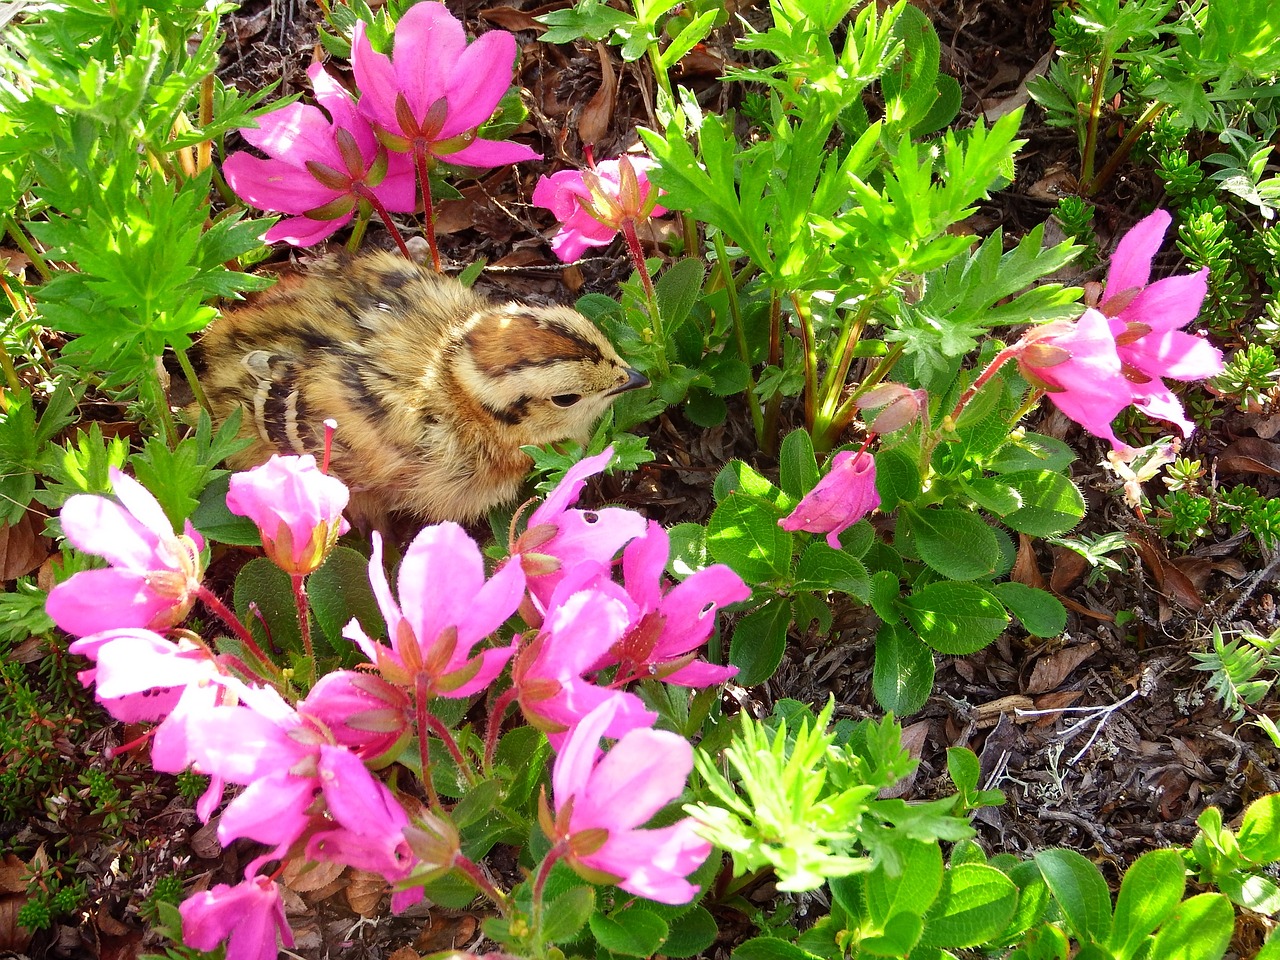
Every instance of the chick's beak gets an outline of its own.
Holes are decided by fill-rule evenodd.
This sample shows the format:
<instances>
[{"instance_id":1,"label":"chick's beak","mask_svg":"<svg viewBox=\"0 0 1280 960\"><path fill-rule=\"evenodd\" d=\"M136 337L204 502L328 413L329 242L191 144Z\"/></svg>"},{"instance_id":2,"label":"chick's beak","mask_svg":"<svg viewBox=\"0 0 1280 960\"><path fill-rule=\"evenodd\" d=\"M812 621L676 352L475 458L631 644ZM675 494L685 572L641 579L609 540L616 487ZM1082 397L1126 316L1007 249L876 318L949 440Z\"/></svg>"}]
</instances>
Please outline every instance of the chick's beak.
<instances>
[{"instance_id":1,"label":"chick's beak","mask_svg":"<svg viewBox=\"0 0 1280 960\"><path fill-rule=\"evenodd\" d=\"M633 390L643 388L648 386L650 382L643 374L633 368L626 368L627 380L622 384L607 392L605 396L613 396Z\"/></svg>"}]
</instances>

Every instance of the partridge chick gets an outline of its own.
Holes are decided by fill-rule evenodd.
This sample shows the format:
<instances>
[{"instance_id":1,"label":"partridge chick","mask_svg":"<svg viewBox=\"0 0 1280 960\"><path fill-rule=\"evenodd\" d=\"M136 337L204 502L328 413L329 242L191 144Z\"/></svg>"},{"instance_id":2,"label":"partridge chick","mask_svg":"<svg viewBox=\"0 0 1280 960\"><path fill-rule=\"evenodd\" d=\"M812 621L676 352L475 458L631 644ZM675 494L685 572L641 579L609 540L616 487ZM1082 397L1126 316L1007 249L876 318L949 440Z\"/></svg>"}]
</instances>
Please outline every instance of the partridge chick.
<instances>
[{"instance_id":1,"label":"partridge chick","mask_svg":"<svg viewBox=\"0 0 1280 960\"><path fill-rule=\"evenodd\" d=\"M568 439L586 442L594 424L618 394L647 385L647 380L620 358L609 342L585 317L569 308L495 304L457 282L390 253L323 261L302 277L283 280L249 306L234 311L213 326L201 341L206 390L217 421L239 407L244 411L243 435L255 442L231 460L238 470L266 461L272 453L322 453L324 419L337 420L331 468L352 490L350 516L371 526L384 526L388 513L406 511L429 523L448 519L468 523L516 496L533 462L519 447Z\"/></svg>"}]
</instances>

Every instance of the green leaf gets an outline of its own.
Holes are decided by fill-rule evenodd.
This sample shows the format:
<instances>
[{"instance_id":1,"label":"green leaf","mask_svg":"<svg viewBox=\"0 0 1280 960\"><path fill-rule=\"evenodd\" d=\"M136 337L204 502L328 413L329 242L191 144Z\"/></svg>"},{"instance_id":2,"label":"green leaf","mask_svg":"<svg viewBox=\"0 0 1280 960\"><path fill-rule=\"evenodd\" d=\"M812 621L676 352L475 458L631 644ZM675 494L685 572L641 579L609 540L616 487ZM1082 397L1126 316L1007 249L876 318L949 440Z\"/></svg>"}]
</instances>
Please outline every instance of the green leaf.
<instances>
[{"instance_id":1,"label":"green leaf","mask_svg":"<svg viewBox=\"0 0 1280 960\"><path fill-rule=\"evenodd\" d=\"M252 560L242 568L236 578L233 591L233 603L236 614L247 627L264 650L296 651L301 649L301 637L291 578L267 559L260 557ZM259 616L254 616L249 609L251 603L256 605ZM270 630L269 636L263 625L264 619Z\"/></svg>"},{"instance_id":2,"label":"green leaf","mask_svg":"<svg viewBox=\"0 0 1280 960\"><path fill-rule=\"evenodd\" d=\"M230 474L214 480L201 492L197 506L190 516L193 526L205 537L222 543L243 546L256 546L261 544L261 537L256 525L250 518L232 514L226 505L226 498L229 488Z\"/></svg>"},{"instance_id":3,"label":"green leaf","mask_svg":"<svg viewBox=\"0 0 1280 960\"><path fill-rule=\"evenodd\" d=\"M686 258L669 265L656 280L654 286L665 333L669 337L686 321L700 293L705 267L701 260L694 258Z\"/></svg>"},{"instance_id":4,"label":"green leaf","mask_svg":"<svg viewBox=\"0 0 1280 960\"><path fill-rule=\"evenodd\" d=\"M888 450L882 450L876 453L876 487L881 499L881 510L886 513L890 512L903 502L912 502L920 495L921 489L920 472L915 460L899 447Z\"/></svg>"},{"instance_id":5,"label":"green leaf","mask_svg":"<svg viewBox=\"0 0 1280 960\"><path fill-rule=\"evenodd\" d=\"M1204 893L1184 900L1159 930L1147 955L1154 960L1219 960L1225 953L1230 942L1234 927L1234 911L1227 897L1216 893Z\"/></svg>"},{"instance_id":6,"label":"green leaf","mask_svg":"<svg viewBox=\"0 0 1280 960\"><path fill-rule=\"evenodd\" d=\"M715 942L719 932L718 924L710 912L700 906L696 906L691 910L671 920L668 936L662 947L662 955L681 960L701 954Z\"/></svg>"},{"instance_id":7,"label":"green leaf","mask_svg":"<svg viewBox=\"0 0 1280 960\"><path fill-rule=\"evenodd\" d=\"M945 581L939 581L914 591L901 602L903 613L925 643L944 654L965 655L981 649L997 637L1008 623L1008 615L998 599L988 590L975 584Z\"/></svg>"},{"instance_id":8,"label":"green leaf","mask_svg":"<svg viewBox=\"0 0 1280 960\"><path fill-rule=\"evenodd\" d=\"M1113 923L1108 945L1117 960L1129 960L1138 955L1147 937L1171 915L1182 899L1186 884L1186 865L1178 850L1151 850L1138 858L1125 873L1116 901Z\"/></svg>"},{"instance_id":9,"label":"green leaf","mask_svg":"<svg viewBox=\"0 0 1280 960\"><path fill-rule=\"evenodd\" d=\"M1020 439L1011 442L1000 449L995 457L986 466L996 473L1013 473L1035 470L1063 471L1076 459L1076 455L1070 446L1061 440L1027 431Z\"/></svg>"},{"instance_id":10,"label":"green leaf","mask_svg":"<svg viewBox=\"0 0 1280 960\"><path fill-rule=\"evenodd\" d=\"M895 847L901 865L892 875L888 869L876 869L866 875L862 888L871 921L874 925L884 924L895 915L905 913L921 917L930 909L943 887L944 871L941 849L937 843L914 840L905 840ZM906 947L914 946L914 941Z\"/></svg>"},{"instance_id":11,"label":"green leaf","mask_svg":"<svg viewBox=\"0 0 1280 960\"><path fill-rule=\"evenodd\" d=\"M761 584L783 577L789 572L793 535L779 526L779 513L775 506L762 498L741 493L731 493L717 506L708 524L707 541L708 551L716 561L727 564L748 583Z\"/></svg>"},{"instance_id":12,"label":"green leaf","mask_svg":"<svg viewBox=\"0 0 1280 960\"><path fill-rule=\"evenodd\" d=\"M978 946L991 940L1006 926L1016 911L1018 892L1011 880L998 870L990 866L971 863L953 867L946 872L942 890L925 918L925 927L920 940L921 945L948 948L960 948Z\"/></svg>"},{"instance_id":13,"label":"green leaf","mask_svg":"<svg viewBox=\"0 0 1280 960\"><path fill-rule=\"evenodd\" d=\"M1022 506L1022 500L1016 489L1001 481L991 478L980 477L970 480L961 480L961 487L974 503L997 516L1003 516L1012 512Z\"/></svg>"},{"instance_id":14,"label":"green leaf","mask_svg":"<svg viewBox=\"0 0 1280 960\"><path fill-rule=\"evenodd\" d=\"M793 588L797 591L839 591L855 597L864 604L870 600L871 581L867 569L859 560L845 552L832 549L825 541L815 541L807 547L797 566Z\"/></svg>"},{"instance_id":15,"label":"green leaf","mask_svg":"<svg viewBox=\"0 0 1280 960\"><path fill-rule=\"evenodd\" d=\"M871 955L894 957L915 956L912 952L920 939L924 928L924 921L919 913L903 911L893 915L883 922L880 934L866 937L859 942L860 949Z\"/></svg>"},{"instance_id":16,"label":"green leaf","mask_svg":"<svg viewBox=\"0 0 1280 960\"><path fill-rule=\"evenodd\" d=\"M342 638L342 630L354 617L369 636L380 637L387 635L380 610L372 591L368 576L368 560L357 551L345 546L336 546L322 566L307 578L306 587L312 613L330 647L344 657L344 661L363 661L363 657L350 642Z\"/></svg>"},{"instance_id":17,"label":"green leaf","mask_svg":"<svg viewBox=\"0 0 1280 960\"><path fill-rule=\"evenodd\" d=\"M873 694L882 708L899 716L907 716L922 708L932 690L935 671L933 652L926 644L899 623L884 622L877 633L873 669Z\"/></svg>"},{"instance_id":18,"label":"green leaf","mask_svg":"<svg viewBox=\"0 0 1280 960\"><path fill-rule=\"evenodd\" d=\"M1002 521L1012 529L1033 536L1046 537L1066 533L1081 520L1085 511L1084 499L1079 490L1069 479L1058 473L1046 470L1005 473L1002 479L1017 491L1023 502L1020 508L1004 516Z\"/></svg>"},{"instance_id":19,"label":"green leaf","mask_svg":"<svg viewBox=\"0 0 1280 960\"><path fill-rule=\"evenodd\" d=\"M902 517L908 520L910 534L914 539L921 560L951 580L966 581L988 576L995 572L998 559L998 548L994 531L976 515L968 511L958 509L938 508L919 510L903 508Z\"/></svg>"},{"instance_id":20,"label":"green leaf","mask_svg":"<svg viewBox=\"0 0 1280 960\"><path fill-rule=\"evenodd\" d=\"M971 794L977 790L980 774L980 765L977 757L972 751L965 748L947 748L947 763L948 773L959 793L966 795Z\"/></svg>"},{"instance_id":21,"label":"green leaf","mask_svg":"<svg viewBox=\"0 0 1280 960\"><path fill-rule=\"evenodd\" d=\"M649 957L658 951L668 934L668 925L662 918L646 909L623 909L609 916L597 912L592 914L589 921L591 931L600 946L613 953L635 957Z\"/></svg>"},{"instance_id":22,"label":"green leaf","mask_svg":"<svg viewBox=\"0 0 1280 960\"><path fill-rule=\"evenodd\" d=\"M785 940L773 937L759 937L747 941L734 949L731 955L732 960L821 960L821 958Z\"/></svg>"},{"instance_id":23,"label":"green leaf","mask_svg":"<svg viewBox=\"0 0 1280 960\"><path fill-rule=\"evenodd\" d=\"M553 944L566 942L572 940L593 915L595 908L595 889L589 886L579 886L561 894L548 904L544 912L542 935L545 941Z\"/></svg>"},{"instance_id":24,"label":"green leaf","mask_svg":"<svg viewBox=\"0 0 1280 960\"><path fill-rule=\"evenodd\" d=\"M770 481L744 462L736 459L728 461L718 474L713 485L713 496L718 503L723 502L732 492L747 494L766 500L782 509L785 499L781 492Z\"/></svg>"},{"instance_id":25,"label":"green leaf","mask_svg":"<svg viewBox=\"0 0 1280 960\"><path fill-rule=\"evenodd\" d=\"M785 651L788 628L792 618L791 604L785 599L775 597L756 610L740 619L735 627L730 645L729 662L740 669L734 681L746 687L765 682L776 671Z\"/></svg>"},{"instance_id":26,"label":"green leaf","mask_svg":"<svg viewBox=\"0 0 1280 960\"><path fill-rule=\"evenodd\" d=\"M1039 637L1057 637L1065 629L1067 614L1064 605L1048 592L1016 582L1011 581L992 585L991 590L1010 612L1016 616L1030 634Z\"/></svg>"},{"instance_id":27,"label":"green leaf","mask_svg":"<svg viewBox=\"0 0 1280 960\"><path fill-rule=\"evenodd\" d=\"M902 619L897 605L901 589L899 578L887 570L878 570L872 577L872 585L870 603L873 609L885 623L897 623Z\"/></svg>"},{"instance_id":28,"label":"green leaf","mask_svg":"<svg viewBox=\"0 0 1280 960\"><path fill-rule=\"evenodd\" d=\"M819 481L820 477L811 437L805 429L796 429L787 435L782 442L779 453L780 481L782 490L797 501L808 493Z\"/></svg>"},{"instance_id":29,"label":"green leaf","mask_svg":"<svg viewBox=\"0 0 1280 960\"><path fill-rule=\"evenodd\" d=\"M1034 859L1077 940L1084 942L1105 943L1109 938L1112 920L1110 894L1105 880L1097 867L1075 851L1054 848L1037 853Z\"/></svg>"},{"instance_id":30,"label":"green leaf","mask_svg":"<svg viewBox=\"0 0 1280 960\"><path fill-rule=\"evenodd\" d=\"M1237 836L1237 841L1242 855L1250 861L1261 866L1280 859L1280 794L1269 794L1253 802L1244 813Z\"/></svg>"}]
</instances>

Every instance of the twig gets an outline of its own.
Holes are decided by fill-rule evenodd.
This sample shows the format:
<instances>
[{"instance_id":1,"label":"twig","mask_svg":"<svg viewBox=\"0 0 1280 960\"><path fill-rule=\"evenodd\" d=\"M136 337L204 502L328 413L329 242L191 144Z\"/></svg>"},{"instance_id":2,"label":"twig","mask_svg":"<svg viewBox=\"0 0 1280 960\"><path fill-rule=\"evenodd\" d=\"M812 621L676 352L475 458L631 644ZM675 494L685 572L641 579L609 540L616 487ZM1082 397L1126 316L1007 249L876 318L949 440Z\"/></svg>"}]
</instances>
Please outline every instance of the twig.
<instances>
[{"instance_id":1,"label":"twig","mask_svg":"<svg viewBox=\"0 0 1280 960\"><path fill-rule=\"evenodd\" d=\"M1110 705L1104 706L1066 707L1041 710L1031 710L1015 709L1015 716L1041 716L1071 712L1088 714L1061 732L1062 742L1070 741L1082 727L1096 720L1096 725L1083 747L1068 762L1069 766L1076 763L1089 749L1096 740L1106 723L1115 712L1139 695L1139 690L1134 690L1121 700Z\"/></svg>"}]
</instances>

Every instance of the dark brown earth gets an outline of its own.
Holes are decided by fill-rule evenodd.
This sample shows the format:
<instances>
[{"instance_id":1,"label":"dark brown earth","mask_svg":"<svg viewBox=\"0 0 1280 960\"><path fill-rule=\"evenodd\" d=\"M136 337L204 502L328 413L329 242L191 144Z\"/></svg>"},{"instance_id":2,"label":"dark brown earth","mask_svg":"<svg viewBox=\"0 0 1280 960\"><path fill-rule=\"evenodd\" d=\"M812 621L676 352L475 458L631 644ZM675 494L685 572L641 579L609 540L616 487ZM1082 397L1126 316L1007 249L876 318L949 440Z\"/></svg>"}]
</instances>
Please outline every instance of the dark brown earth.
<instances>
[{"instance_id":1,"label":"dark brown earth","mask_svg":"<svg viewBox=\"0 0 1280 960\"><path fill-rule=\"evenodd\" d=\"M1210 536L1190 555L1167 554L1156 531L1123 504L1112 476L1098 467L1104 448L1057 415L1042 413L1034 429L1066 438L1081 454L1075 470L1090 504L1084 532L1126 531L1149 546L1115 553L1125 569L1093 583L1067 550L1023 544L1017 576L1052 588L1072 610L1066 634L1050 642L1010 633L974 656L940 661L934 694L921 712L906 719L909 742L922 763L904 795L923 800L949 791L944 749L966 745L980 756L986 785L1006 791L1007 805L981 812L978 827L988 852L1028 853L1052 846L1073 847L1100 865L1113 883L1144 850L1192 840L1197 814L1213 804L1229 822L1259 795L1280 790L1280 757L1260 730L1231 722L1209 693L1189 653L1204 650L1211 624L1268 634L1277 627L1273 556L1245 537ZM548 161L495 171L460 186L465 199L443 204L437 229L446 261L459 266L484 258L490 280L519 296L563 301L590 290L612 292L631 269L621 242L569 267L557 263L546 242L554 223L528 202L538 175L579 164L585 142L604 158L633 145L635 127L648 122L653 83L645 67L621 62L616 47L542 44L532 17L564 5L450 3L474 33L498 26L515 32L522 50L519 82L528 90L529 122L516 136L542 150ZM64 816L11 826L10 845L78 852L89 905L83 922L59 924L25 948L34 957L125 957L160 946L144 937L138 907L156 877L173 869L230 880L241 862L235 850L223 856L170 781L148 777L140 760L134 776L141 818L114 831L133 852L128 863L112 864L123 843L108 843L102 825ZM965 94L962 122L1017 102L1020 85L1050 54L1050 3L941 0L922 4L942 38L943 69L957 78ZM757 456L746 412L736 406L725 425L709 430L691 426L673 408L648 427L655 463L592 488L588 495L623 502L667 523L705 520L712 506L711 481L724 461L739 456L768 474L776 465ZM379 899L348 876L297 882L291 909L303 956L383 957L405 947L418 954L453 947L478 947L477 914L447 911L390 920L384 906L365 921L356 912ZM794 636L782 668L765 687L737 692L739 703L764 714L783 696L820 704L834 694L840 716L878 716L871 692L872 626L858 609L840 609L833 634ZM226 22L225 79L249 88L279 79L281 95L306 92L305 67L318 55L315 6L293 0L251 1ZM1078 160L1073 133L1045 126L1033 103L1022 128L1026 139L1015 183L983 206L968 226L981 235L1000 227L1011 242L1046 219ZM1099 244L1105 250L1160 197L1160 183L1149 170L1128 165L1097 201ZM681 79L713 110L731 106L732 89L717 81L718 69L735 58L732 22L687 59ZM1280 414L1272 407L1249 414L1228 411L1190 441L1183 454L1210 463L1234 440L1274 436ZM73 765L131 734L110 726L70 752ZM718 957L751 932L743 917L725 911ZM1262 925L1245 922L1233 950L1250 957L1260 942ZM794 901L798 919L821 912L821 902ZM786 906L764 887L751 896L762 905ZM1249 475L1262 494L1276 495L1274 479ZM735 11L755 21L768 10L742 3ZM1157 265L1169 272L1180 266L1172 256ZM1117 613L1134 615L1121 627Z\"/></svg>"}]
</instances>

